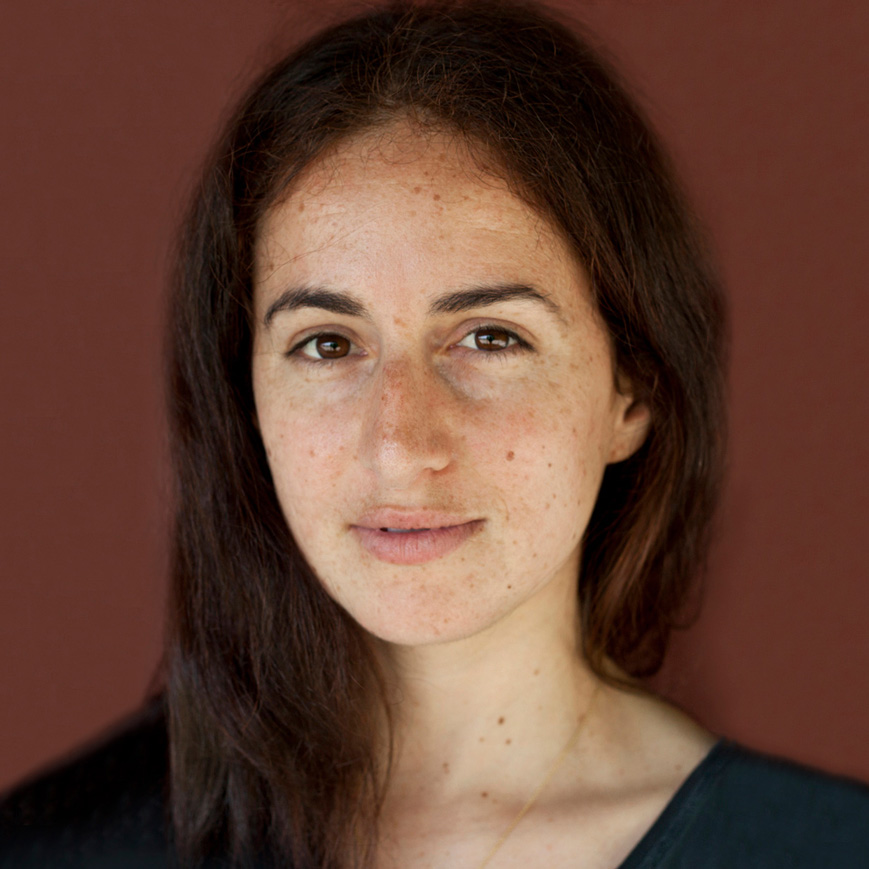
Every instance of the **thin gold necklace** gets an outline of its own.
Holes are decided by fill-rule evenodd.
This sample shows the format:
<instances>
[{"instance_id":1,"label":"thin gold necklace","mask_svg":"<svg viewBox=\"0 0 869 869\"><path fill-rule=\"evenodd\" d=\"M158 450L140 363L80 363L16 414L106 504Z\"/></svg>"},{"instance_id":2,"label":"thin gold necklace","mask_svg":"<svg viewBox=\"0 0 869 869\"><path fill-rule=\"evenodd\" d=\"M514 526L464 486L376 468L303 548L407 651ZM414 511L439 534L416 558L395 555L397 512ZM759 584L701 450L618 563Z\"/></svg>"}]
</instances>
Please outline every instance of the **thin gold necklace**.
<instances>
[{"instance_id":1,"label":"thin gold necklace","mask_svg":"<svg viewBox=\"0 0 869 869\"><path fill-rule=\"evenodd\" d=\"M496 854L524 817L529 812L561 766L568 755L577 743L583 731L598 692L596 687L586 709L569 739L551 765L543 779L479 865L478 869L485 869Z\"/></svg>"}]
</instances>

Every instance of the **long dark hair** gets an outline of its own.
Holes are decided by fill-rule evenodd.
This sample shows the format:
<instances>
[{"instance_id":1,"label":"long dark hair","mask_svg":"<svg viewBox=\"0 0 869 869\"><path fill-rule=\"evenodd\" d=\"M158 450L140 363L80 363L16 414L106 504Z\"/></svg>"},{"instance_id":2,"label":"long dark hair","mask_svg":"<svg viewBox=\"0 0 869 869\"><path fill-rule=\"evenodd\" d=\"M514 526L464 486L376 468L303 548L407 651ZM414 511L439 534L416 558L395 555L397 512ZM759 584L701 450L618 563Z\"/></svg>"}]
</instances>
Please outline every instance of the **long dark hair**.
<instances>
[{"instance_id":1,"label":"long dark hair","mask_svg":"<svg viewBox=\"0 0 869 869\"><path fill-rule=\"evenodd\" d=\"M609 660L630 676L646 676L659 668L670 631L702 563L721 474L723 447L723 302L698 236L655 138L611 71L572 31L531 5L485 1L390 5L328 29L276 65L254 86L233 117L206 169L185 228L171 311L169 393L177 496L167 660L174 824L180 851L191 858L217 848L241 855L269 849L300 867L366 866L374 854L377 812L385 785L382 683L363 631L325 593L297 549L278 504L257 427L251 386L252 254L259 221L305 167L342 139L401 118L460 134L496 165L518 195L556 226L588 269L595 297L613 342L618 370L652 411L652 427L644 446L629 460L609 467L584 542L579 592L584 655L598 674L612 673Z\"/></svg>"}]
</instances>

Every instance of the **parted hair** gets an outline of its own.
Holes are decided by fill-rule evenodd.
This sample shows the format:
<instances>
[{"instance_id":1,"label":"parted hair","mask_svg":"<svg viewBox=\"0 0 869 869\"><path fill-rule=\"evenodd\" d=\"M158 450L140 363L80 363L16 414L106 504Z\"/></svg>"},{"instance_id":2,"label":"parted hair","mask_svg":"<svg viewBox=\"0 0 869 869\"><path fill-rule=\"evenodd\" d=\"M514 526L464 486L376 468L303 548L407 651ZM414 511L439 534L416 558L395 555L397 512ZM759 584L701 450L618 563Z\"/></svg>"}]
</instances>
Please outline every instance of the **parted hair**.
<instances>
[{"instance_id":1,"label":"parted hair","mask_svg":"<svg viewBox=\"0 0 869 869\"><path fill-rule=\"evenodd\" d=\"M256 422L251 378L253 250L262 216L291 191L295 177L325 152L348 138L402 120L461 137L567 240L590 277L594 299L611 337L618 372L652 411L649 437L630 459L608 467L584 540L578 587L582 652L595 672L645 677L659 669L668 639L703 564L723 463L724 302L703 242L654 135L612 71L576 32L537 6L506 0L393 3L332 26L289 54L257 81L232 115L201 177L182 236L172 298L168 342L168 394L176 490L166 683L170 728L172 821L180 852L190 861L218 848L239 858L268 851L297 867L365 867L373 860L379 807L389 774L382 750L382 721L388 721L381 675L364 631L327 595L298 550L278 503Z\"/></svg>"}]
</instances>

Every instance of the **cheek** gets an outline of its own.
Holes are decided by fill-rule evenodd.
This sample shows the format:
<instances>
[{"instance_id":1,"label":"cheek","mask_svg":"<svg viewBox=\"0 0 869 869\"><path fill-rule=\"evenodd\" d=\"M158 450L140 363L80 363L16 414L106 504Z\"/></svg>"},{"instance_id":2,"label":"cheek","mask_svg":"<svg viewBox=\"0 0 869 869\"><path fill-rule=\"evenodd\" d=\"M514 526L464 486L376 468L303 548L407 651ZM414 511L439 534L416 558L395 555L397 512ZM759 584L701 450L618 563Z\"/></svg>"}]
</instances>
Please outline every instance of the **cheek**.
<instances>
[{"instance_id":1,"label":"cheek","mask_svg":"<svg viewBox=\"0 0 869 869\"><path fill-rule=\"evenodd\" d=\"M596 500L605 465L600 449L599 422L595 414L574 399L567 406L555 393L551 402L526 402L510 410L502 407L494 425L481 429L475 427L467 441L477 469L486 468L491 477L490 483L500 493L517 543L541 538L540 530L545 525L547 535L563 547L569 542L572 546L581 537Z\"/></svg>"},{"instance_id":2,"label":"cheek","mask_svg":"<svg viewBox=\"0 0 869 869\"><path fill-rule=\"evenodd\" d=\"M282 406L269 405L268 410L260 415L260 429L277 495L289 523L294 530L297 522L306 524L341 499L342 485L349 457L353 455L348 426L332 412L318 410L309 406L303 414L286 403Z\"/></svg>"}]
</instances>

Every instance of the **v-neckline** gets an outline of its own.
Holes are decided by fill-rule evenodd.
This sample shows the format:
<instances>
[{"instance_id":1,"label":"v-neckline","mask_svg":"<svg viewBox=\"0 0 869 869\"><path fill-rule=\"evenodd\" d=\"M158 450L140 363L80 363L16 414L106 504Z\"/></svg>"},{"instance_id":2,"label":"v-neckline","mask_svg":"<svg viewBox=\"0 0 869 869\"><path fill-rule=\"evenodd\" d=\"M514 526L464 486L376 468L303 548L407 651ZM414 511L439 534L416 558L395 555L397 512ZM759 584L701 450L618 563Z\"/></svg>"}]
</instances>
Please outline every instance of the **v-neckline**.
<instances>
[{"instance_id":1,"label":"v-neckline","mask_svg":"<svg viewBox=\"0 0 869 869\"><path fill-rule=\"evenodd\" d=\"M724 739L719 739L685 779L644 834L617 869L651 869L659 864L660 860L672 844L678 831L684 829L686 821L694 815L703 801L706 791L727 759L726 747L729 743Z\"/></svg>"}]
</instances>

